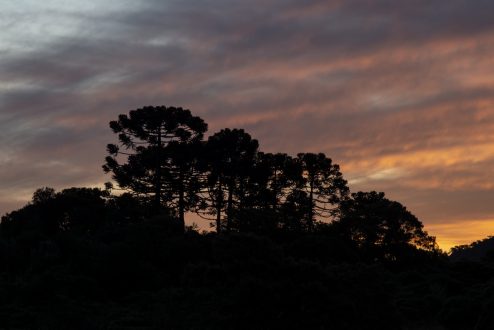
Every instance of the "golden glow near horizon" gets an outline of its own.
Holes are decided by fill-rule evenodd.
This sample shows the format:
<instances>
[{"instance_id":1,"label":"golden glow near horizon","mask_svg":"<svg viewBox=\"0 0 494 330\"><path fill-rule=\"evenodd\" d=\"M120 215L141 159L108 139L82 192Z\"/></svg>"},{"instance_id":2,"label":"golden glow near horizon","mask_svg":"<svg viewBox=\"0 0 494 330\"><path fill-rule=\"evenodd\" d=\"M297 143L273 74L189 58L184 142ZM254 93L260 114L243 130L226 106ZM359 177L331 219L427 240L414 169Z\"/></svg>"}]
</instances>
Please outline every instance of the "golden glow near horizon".
<instances>
[{"instance_id":1,"label":"golden glow near horizon","mask_svg":"<svg viewBox=\"0 0 494 330\"><path fill-rule=\"evenodd\" d=\"M484 239L491 235L485 235L485 233L494 233L494 217L493 219L473 220L462 220L456 223L449 223L429 224L426 228L430 235L436 236L437 242L440 247L443 251L448 252L452 247L460 245L467 245L475 241Z\"/></svg>"}]
</instances>

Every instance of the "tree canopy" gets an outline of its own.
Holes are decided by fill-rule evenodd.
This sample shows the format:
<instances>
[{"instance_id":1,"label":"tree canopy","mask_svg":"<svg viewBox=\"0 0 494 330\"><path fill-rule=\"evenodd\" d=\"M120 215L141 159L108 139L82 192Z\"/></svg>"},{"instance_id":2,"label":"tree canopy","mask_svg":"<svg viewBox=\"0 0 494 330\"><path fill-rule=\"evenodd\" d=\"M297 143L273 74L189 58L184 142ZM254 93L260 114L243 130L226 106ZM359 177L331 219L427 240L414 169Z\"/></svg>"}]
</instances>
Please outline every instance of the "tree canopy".
<instances>
[{"instance_id":1,"label":"tree canopy","mask_svg":"<svg viewBox=\"0 0 494 330\"><path fill-rule=\"evenodd\" d=\"M206 194L201 208L206 210L208 214L214 214L216 218L216 228L219 233L223 225L223 219L225 219L225 226L227 230L231 230L233 219L237 210L241 209L246 198L247 188L249 178L253 176L259 143L242 129L224 129L219 132L214 134L208 138L204 155L204 169L206 177L204 184Z\"/></svg>"},{"instance_id":2,"label":"tree canopy","mask_svg":"<svg viewBox=\"0 0 494 330\"><path fill-rule=\"evenodd\" d=\"M208 126L202 119L181 108L160 106L133 110L110 123L111 130L118 135L118 143L109 145L104 171L109 172L123 192L93 188L70 188L59 191L46 187L35 190L31 201L21 208L2 216L0 224L0 328L17 329L132 329L291 329L370 329L493 329L494 319L491 314L494 267L491 239L455 248L450 259L438 249L435 238L428 234L420 220L399 202L388 199L383 192L351 192L339 166L323 153L302 153L292 156L281 152L267 153L262 151L258 141L242 129L223 129L204 138ZM200 231L195 226L184 226L186 212L196 212L212 221L217 231Z\"/></svg>"},{"instance_id":3,"label":"tree canopy","mask_svg":"<svg viewBox=\"0 0 494 330\"><path fill-rule=\"evenodd\" d=\"M190 111L179 107L154 106L148 106L139 109L130 111L128 115L123 114L119 115L118 120L110 122L110 127L114 133L118 134L119 144L108 144L107 149L109 154L103 167L104 171L113 173L113 178L121 188L127 189L138 195L152 196L154 212L159 212L163 206L170 208L176 206L181 221L184 222L184 213L194 199L197 188L194 167L194 155L191 151L202 138L207 129L207 124L199 117L193 116ZM119 163L118 156L125 156L125 163Z\"/></svg>"},{"instance_id":4,"label":"tree canopy","mask_svg":"<svg viewBox=\"0 0 494 330\"><path fill-rule=\"evenodd\" d=\"M414 215L398 202L387 199L384 193L372 191L353 193L350 199L342 201L340 208L341 216L339 223L343 232L367 254L372 258L379 258L396 260L410 253L410 249L420 249L433 252L438 250L434 237L429 236L427 232L423 230L423 225Z\"/></svg>"}]
</instances>

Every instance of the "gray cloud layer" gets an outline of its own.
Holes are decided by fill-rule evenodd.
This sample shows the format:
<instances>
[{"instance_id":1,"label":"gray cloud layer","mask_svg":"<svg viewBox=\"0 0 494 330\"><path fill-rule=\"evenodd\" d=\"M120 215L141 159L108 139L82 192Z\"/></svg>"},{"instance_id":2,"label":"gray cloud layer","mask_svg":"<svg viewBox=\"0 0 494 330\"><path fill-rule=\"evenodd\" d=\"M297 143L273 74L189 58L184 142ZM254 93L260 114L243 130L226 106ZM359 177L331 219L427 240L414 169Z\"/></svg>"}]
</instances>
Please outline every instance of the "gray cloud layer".
<instances>
[{"instance_id":1,"label":"gray cloud layer","mask_svg":"<svg viewBox=\"0 0 494 330\"><path fill-rule=\"evenodd\" d=\"M106 125L119 114L144 105L159 104L185 106L205 119L213 132L225 126L245 128L259 139L264 150L294 153L301 151L324 151L341 165L354 190L363 189L383 190L409 207L448 244L459 241L450 231L442 231L441 224L464 224L468 221L482 221L482 230L494 230L494 208L489 201L494 191L494 92L494 35L494 2L480 0L424 1L297 1L293 0L245 1L208 0L198 1L110 1L104 5L95 0L84 3L54 0L41 3L27 0L1 3L0 80L0 212L4 213L25 203L34 189L46 185L60 188L76 185L96 185L107 180L100 169L105 153L105 145L115 139ZM478 232L479 238L491 232Z\"/></svg>"}]
</instances>

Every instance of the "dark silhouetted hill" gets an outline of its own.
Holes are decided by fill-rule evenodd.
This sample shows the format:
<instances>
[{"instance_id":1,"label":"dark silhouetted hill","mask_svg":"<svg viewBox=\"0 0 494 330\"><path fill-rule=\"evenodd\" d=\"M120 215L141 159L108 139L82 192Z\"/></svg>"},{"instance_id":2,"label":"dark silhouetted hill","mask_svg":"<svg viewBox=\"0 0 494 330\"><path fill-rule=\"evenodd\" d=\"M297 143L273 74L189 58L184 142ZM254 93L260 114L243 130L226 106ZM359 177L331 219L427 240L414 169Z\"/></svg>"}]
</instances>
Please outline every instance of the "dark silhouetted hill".
<instances>
[{"instance_id":1,"label":"dark silhouetted hill","mask_svg":"<svg viewBox=\"0 0 494 330\"><path fill-rule=\"evenodd\" d=\"M259 232L199 233L191 229L182 232L180 220L164 216L146 216L129 196L110 198L95 190L69 189L35 202L4 217L0 239L0 329L349 329L492 329L494 322L492 315L494 284L494 268L488 263L451 263L441 256L423 252L397 258L369 258L367 253L343 236L335 226L319 224L312 232L279 231L266 233Z\"/></svg>"},{"instance_id":2,"label":"dark silhouetted hill","mask_svg":"<svg viewBox=\"0 0 494 330\"><path fill-rule=\"evenodd\" d=\"M47 187L36 190L28 205L2 216L0 224L0 329L74 330L187 329L213 330L260 329L416 330L421 329L466 330L494 330L494 264L490 258L491 239L455 249L450 259L467 260L451 263L418 219L400 202L389 200L381 191L351 193L338 165L323 153L299 153L296 158L282 153L271 154L258 151L259 142L241 129L224 129L203 140L208 124L181 107L143 107L120 116L109 124L119 143L108 145L104 168L126 193L112 196L112 183L104 190L92 188L69 188L59 192ZM184 225L184 212L193 212L215 223L215 233L201 233Z\"/></svg>"},{"instance_id":3,"label":"dark silhouetted hill","mask_svg":"<svg viewBox=\"0 0 494 330\"><path fill-rule=\"evenodd\" d=\"M481 261L487 259L494 260L494 237L491 236L482 240L479 240L467 245L462 245L454 247L451 252L450 257L451 261Z\"/></svg>"}]
</instances>

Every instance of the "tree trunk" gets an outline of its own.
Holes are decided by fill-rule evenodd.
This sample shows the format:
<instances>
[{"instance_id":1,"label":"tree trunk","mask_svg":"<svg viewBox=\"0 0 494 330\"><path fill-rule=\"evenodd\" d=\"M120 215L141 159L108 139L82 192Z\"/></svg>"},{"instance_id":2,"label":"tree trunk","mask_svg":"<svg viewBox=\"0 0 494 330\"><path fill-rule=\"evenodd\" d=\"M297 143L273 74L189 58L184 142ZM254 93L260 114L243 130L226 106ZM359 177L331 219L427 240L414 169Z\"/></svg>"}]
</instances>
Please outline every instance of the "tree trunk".
<instances>
[{"instance_id":1,"label":"tree trunk","mask_svg":"<svg viewBox=\"0 0 494 330\"><path fill-rule=\"evenodd\" d=\"M276 169L274 170L273 187L273 192L272 208L275 213L276 214L278 207L278 196L282 195L281 194L278 184L278 170Z\"/></svg>"},{"instance_id":2,"label":"tree trunk","mask_svg":"<svg viewBox=\"0 0 494 330\"><path fill-rule=\"evenodd\" d=\"M221 181L219 181L218 184L218 189L216 197L216 230L219 235L222 231L221 222L221 217L222 201L223 197L222 199Z\"/></svg>"},{"instance_id":3,"label":"tree trunk","mask_svg":"<svg viewBox=\"0 0 494 330\"><path fill-rule=\"evenodd\" d=\"M218 202L217 204L216 211L216 230L219 235L222 231L221 226L221 206Z\"/></svg>"},{"instance_id":4,"label":"tree trunk","mask_svg":"<svg viewBox=\"0 0 494 330\"><path fill-rule=\"evenodd\" d=\"M162 141L161 132L161 127L159 127L158 130L158 139L156 161L156 169L155 176L156 174L155 183L155 191L154 206L154 210L156 214L159 214L161 209L161 199L162 185L161 162Z\"/></svg>"},{"instance_id":5,"label":"tree trunk","mask_svg":"<svg viewBox=\"0 0 494 330\"><path fill-rule=\"evenodd\" d=\"M308 227L308 231L311 232L313 231L313 226L314 218L313 220L314 214L313 195L313 189L314 183L312 179L311 178L310 185L309 200L308 219L307 223Z\"/></svg>"},{"instance_id":6,"label":"tree trunk","mask_svg":"<svg viewBox=\"0 0 494 330\"><path fill-rule=\"evenodd\" d=\"M184 231L185 229L185 221L184 216L185 210L185 205L184 196L183 185L181 185L179 191L179 199L178 203L179 213L179 221Z\"/></svg>"},{"instance_id":7,"label":"tree trunk","mask_svg":"<svg viewBox=\"0 0 494 330\"><path fill-rule=\"evenodd\" d=\"M228 191L227 210L227 231L229 231L231 230L232 218L232 213L233 207L232 209L233 197L233 185L230 183L228 187Z\"/></svg>"}]
</instances>

